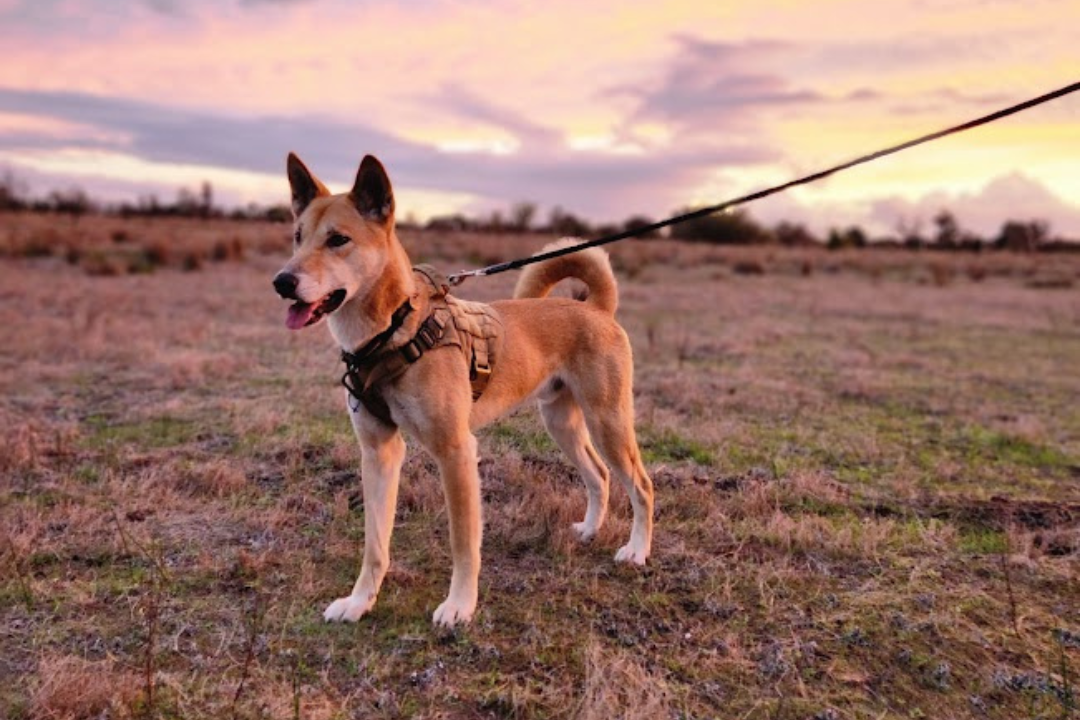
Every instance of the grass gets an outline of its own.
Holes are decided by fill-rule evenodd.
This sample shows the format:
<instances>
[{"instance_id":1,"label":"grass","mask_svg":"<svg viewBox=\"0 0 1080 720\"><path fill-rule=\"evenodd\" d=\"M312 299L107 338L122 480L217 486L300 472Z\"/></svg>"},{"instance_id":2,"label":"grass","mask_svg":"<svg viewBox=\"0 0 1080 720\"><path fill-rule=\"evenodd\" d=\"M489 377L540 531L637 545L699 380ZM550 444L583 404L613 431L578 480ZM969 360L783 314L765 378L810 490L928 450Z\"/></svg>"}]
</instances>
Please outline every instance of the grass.
<instances>
[{"instance_id":1,"label":"grass","mask_svg":"<svg viewBox=\"0 0 1080 720\"><path fill-rule=\"evenodd\" d=\"M639 441L644 459L648 463L691 461L700 465L712 465L715 461L715 454L710 448L692 438L682 436L672 429L665 428L658 431L654 430L644 433Z\"/></svg>"},{"instance_id":2,"label":"grass","mask_svg":"<svg viewBox=\"0 0 1080 720\"><path fill-rule=\"evenodd\" d=\"M628 244L613 251L624 275L620 315L635 349L638 435L658 492L655 555L642 571L611 562L631 525L625 494L615 485L610 519L592 543L578 543L569 527L584 513L584 488L530 409L513 413L480 434L485 532L480 611L471 627L450 632L433 629L429 617L447 590L449 556L445 509L434 465L410 438L387 582L374 611L355 626L326 625L320 611L355 580L363 532L358 453L344 411L336 355L323 330L288 334L267 280L284 260L254 236L228 261L186 273L181 258L240 232L228 223L196 225L188 242L174 225L131 221L124 250L178 235L154 273L88 274L36 234L45 224L18 216L7 235L37 250L0 261L0 322L15 328L0 363L0 717L477 718L1076 718L1080 645L1080 419L1076 296L1068 287L1028 287L1040 258L990 255L978 281L959 271L938 286L921 255L817 253ZM468 257L505 258L535 250L542 239L450 236L404 239L442 267L459 267ZM507 296L515 278L502 276L462 287L471 300ZM89 225L84 257L121 227ZM743 260L760 263L765 276L730 272ZM1056 273L1075 273L1071 257L1056 258Z\"/></svg>"},{"instance_id":3,"label":"grass","mask_svg":"<svg viewBox=\"0 0 1080 720\"><path fill-rule=\"evenodd\" d=\"M116 445L132 445L143 448L169 448L189 442L198 434L201 426L192 421L169 416L155 417L140 421L114 423L102 416L92 416L85 419L82 426L87 432L86 443L89 447Z\"/></svg>"}]
</instances>

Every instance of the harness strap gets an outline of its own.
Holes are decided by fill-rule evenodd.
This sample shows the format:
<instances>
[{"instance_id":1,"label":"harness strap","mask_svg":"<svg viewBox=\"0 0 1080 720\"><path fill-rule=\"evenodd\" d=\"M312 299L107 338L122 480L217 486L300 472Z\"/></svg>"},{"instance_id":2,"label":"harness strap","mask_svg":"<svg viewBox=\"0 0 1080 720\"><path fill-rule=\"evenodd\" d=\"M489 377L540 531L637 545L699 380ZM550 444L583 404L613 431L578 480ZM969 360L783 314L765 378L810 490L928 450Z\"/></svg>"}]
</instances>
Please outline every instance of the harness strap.
<instances>
[{"instance_id":1,"label":"harness strap","mask_svg":"<svg viewBox=\"0 0 1080 720\"><path fill-rule=\"evenodd\" d=\"M346 368L341 380L351 397L366 408L370 413L387 424L393 425L388 407L379 390L382 385L401 375L427 351L439 345L445 337L447 324L444 298L450 287L444 276L431 265L419 265L412 269L424 277L432 288L431 298L434 309L418 328L416 335L404 345L391 352L380 354L384 346L401 327L413 309L409 299L393 313L389 328L373 338L358 350L352 353L343 351L341 356Z\"/></svg>"},{"instance_id":2,"label":"harness strap","mask_svg":"<svg viewBox=\"0 0 1080 720\"><path fill-rule=\"evenodd\" d=\"M423 275L433 289L433 297L437 297L442 298L449 294L450 287L450 283L445 275L432 265L424 263L412 267L413 271Z\"/></svg>"},{"instance_id":3,"label":"harness strap","mask_svg":"<svg viewBox=\"0 0 1080 720\"><path fill-rule=\"evenodd\" d=\"M466 315L484 315L477 304L467 303L448 296L449 284L444 275L430 265L418 265L412 269L431 285L429 314L420 324L415 335L401 347L380 353L393 334L400 328L413 308L407 300L394 314L390 328L374 338L354 353L342 352L346 369L341 381L352 397L373 415L388 425L394 425L388 406L381 394L382 387L403 374L428 351L443 346L458 346L467 358L473 402L477 401L487 385L494 362L494 349L488 347L488 342L497 336L497 329L482 327L475 318L466 322Z\"/></svg>"},{"instance_id":4,"label":"harness strap","mask_svg":"<svg viewBox=\"0 0 1080 720\"><path fill-rule=\"evenodd\" d=\"M477 342L472 342L472 356L470 360L470 380L474 402L478 400L485 388L490 377L492 370L489 360L487 342Z\"/></svg>"},{"instance_id":5,"label":"harness strap","mask_svg":"<svg viewBox=\"0 0 1080 720\"><path fill-rule=\"evenodd\" d=\"M359 366L348 366L342 381L352 397L360 403L373 415L387 424L393 424L388 407L380 392L382 386L400 376L427 351L438 346L445 333L445 324L436 313L432 313L421 325L416 336L403 346L383 356L375 357L372 361Z\"/></svg>"},{"instance_id":6,"label":"harness strap","mask_svg":"<svg viewBox=\"0 0 1080 720\"><path fill-rule=\"evenodd\" d=\"M360 366L379 351L401 327L407 317L413 310L411 303L408 299L392 314L390 326L384 331L375 336L359 349L352 353L343 350L341 356L347 367Z\"/></svg>"}]
</instances>

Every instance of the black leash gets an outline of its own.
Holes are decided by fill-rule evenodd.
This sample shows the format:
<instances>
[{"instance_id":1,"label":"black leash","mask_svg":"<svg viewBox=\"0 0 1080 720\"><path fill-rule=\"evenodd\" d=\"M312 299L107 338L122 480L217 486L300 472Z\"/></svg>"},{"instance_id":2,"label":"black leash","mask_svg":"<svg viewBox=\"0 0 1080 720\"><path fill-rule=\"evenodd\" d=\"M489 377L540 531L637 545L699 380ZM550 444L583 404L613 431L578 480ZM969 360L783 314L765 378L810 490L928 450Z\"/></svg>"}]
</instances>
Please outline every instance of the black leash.
<instances>
[{"instance_id":1,"label":"black leash","mask_svg":"<svg viewBox=\"0 0 1080 720\"><path fill-rule=\"evenodd\" d=\"M493 275L594 247L650 233L666 227L712 214L726 209L758 200L794 187L818 181L838 172L935 140L984 125L1080 90L1080 81L1060 89L964 123L919 137L803 177L731 200L678 215L640 227L615 233L575 245L470 271L463 271L449 275L447 279L451 286L460 285L466 278Z\"/></svg>"}]
</instances>

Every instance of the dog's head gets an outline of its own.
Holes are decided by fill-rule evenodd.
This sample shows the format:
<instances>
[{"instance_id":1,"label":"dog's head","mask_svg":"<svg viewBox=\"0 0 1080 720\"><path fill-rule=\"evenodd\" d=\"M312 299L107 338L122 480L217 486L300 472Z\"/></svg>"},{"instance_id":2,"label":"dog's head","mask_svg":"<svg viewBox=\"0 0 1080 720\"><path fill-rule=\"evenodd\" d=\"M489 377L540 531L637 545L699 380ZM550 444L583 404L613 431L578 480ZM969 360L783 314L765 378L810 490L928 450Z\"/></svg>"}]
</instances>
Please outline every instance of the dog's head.
<instances>
[{"instance_id":1,"label":"dog's head","mask_svg":"<svg viewBox=\"0 0 1080 720\"><path fill-rule=\"evenodd\" d=\"M375 283L385 268L393 241L394 199L389 179L382 165L374 156L363 157L352 189L346 194L332 195L295 154L290 153L287 160L287 170L292 196L291 206L294 215L293 256L272 281L280 297L295 301L289 308L285 325L294 330L316 324Z\"/></svg>"}]
</instances>

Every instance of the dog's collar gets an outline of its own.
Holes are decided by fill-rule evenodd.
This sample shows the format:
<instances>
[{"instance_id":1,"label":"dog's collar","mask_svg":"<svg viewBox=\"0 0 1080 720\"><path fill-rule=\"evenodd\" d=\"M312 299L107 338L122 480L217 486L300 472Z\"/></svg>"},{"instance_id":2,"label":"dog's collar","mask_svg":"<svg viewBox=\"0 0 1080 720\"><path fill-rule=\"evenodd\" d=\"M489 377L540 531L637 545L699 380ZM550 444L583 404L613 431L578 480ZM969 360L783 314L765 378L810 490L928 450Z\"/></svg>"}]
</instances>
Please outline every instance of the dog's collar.
<instances>
[{"instance_id":1,"label":"dog's collar","mask_svg":"<svg viewBox=\"0 0 1080 720\"><path fill-rule=\"evenodd\" d=\"M382 349L391 338L403 325L406 319L412 312L413 308L410 299L407 300L393 313L390 326L384 331L376 335L354 352L342 351L341 358L350 369L362 365Z\"/></svg>"}]
</instances>

